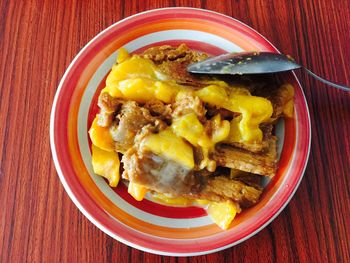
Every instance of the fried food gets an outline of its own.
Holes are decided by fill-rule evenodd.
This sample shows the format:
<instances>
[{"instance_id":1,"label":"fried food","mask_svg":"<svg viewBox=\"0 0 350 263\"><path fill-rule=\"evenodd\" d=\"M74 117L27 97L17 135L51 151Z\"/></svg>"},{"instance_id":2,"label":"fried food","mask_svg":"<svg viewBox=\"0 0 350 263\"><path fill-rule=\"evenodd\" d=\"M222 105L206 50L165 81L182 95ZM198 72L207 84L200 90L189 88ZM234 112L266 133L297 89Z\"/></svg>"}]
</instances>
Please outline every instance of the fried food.
<instances>
[{"instance_id":1,"label":"fried food","mask_svg":"<svg viewBox=\"0 0 350 263\"><path fill-rule=\"evenodd\" d=\"M188 73L186 69L189 64L205 59L207 55L189 49L185 44L176 47L169 46L151 47L142 54L129 56L125 50L121 52L106 81L106 88L101 91L98 103L100 110L89 132L94 151L92 156L94 171L107 179L111 186L116 186L120 177L129 184L128 191L136 200L142 200L147 192L171 204L175 202L170 200L187 200L186 204L198 202L207 204L208 212L216 223L226 230L235 215L245 208L257 203L263 191L262 179L264 176L273 177L277 169L277 155L276 146L278 138L273 135L273 129L277 120L282 117L292 117L293 109L293 86L279 83L272 78L238 76L222 79L210 76L199 76ZM217 209L230 212L225 216L220 216ZM121 162L122 168L119 175L119 161L118 154L122 155Z\"/></svg>"}]
</instances>

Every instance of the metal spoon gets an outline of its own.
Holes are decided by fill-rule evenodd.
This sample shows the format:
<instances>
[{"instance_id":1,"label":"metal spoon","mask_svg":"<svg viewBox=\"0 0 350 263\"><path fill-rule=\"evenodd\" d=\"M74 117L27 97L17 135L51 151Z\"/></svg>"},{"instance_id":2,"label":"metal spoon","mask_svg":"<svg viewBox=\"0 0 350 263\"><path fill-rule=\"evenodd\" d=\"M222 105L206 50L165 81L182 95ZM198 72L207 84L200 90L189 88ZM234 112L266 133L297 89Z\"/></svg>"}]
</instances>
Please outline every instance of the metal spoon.
<instances>
[{"instance_id":1,"label":"metal spoon","mask_svg":"<svg viewBox=\"0 0 350 263\"><path fill-rule=\"evenodd\" d=\"M213 74L229 74L233 75L237 74L241 75L246 74L253 74L274 73L292 70L302 68L309 74L318 80L333 87L347 91L350 91L350 87L348 86L337 84L322 78L294 61L294 59L287 55L267 52L245 52L241 53L230 53L210 58L200 62L189 65L187 70L192 73Z\"/></svg>"}]
</instances>

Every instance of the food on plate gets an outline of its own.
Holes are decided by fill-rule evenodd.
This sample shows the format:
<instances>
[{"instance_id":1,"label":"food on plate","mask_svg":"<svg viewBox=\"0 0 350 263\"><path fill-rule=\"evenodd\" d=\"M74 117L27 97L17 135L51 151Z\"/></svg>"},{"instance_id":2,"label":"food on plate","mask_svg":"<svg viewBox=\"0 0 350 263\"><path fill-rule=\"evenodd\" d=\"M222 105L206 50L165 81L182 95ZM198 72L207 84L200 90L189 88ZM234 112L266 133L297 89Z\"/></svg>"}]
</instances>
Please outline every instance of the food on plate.
<instances>
[{"instance_id":1,"label":"food on plate","mask_svg":"<svg viewBox=\"0 0 350 263\"><path fill-rule=\"evenodd\" d=\"M263 177L272 177L276 174L277 164L276 137L273 132L275 124L280 117L293 118L293 86L279 82L274 76L232 76L219 79L212 76L201 76L189 74L186 70L188 64L205 59L208 55L188 49L184 43L177 47L167 46L152 47L140 54L131 55L124 49L119 49L117 62L112 68L106 80L106 87L101 91L98 101L99 111L90 128L89 132L92 143L92 164L95 173L104 177L109 181L110 186L115 187L122 180L128 183L128 191L136 200L141 201L147 193L156 200L172 205L191 205L196 204L205 207L215 223L223 229L228 229L236 214L258 202L263 191Z\"/></svg>"}]
</instances>

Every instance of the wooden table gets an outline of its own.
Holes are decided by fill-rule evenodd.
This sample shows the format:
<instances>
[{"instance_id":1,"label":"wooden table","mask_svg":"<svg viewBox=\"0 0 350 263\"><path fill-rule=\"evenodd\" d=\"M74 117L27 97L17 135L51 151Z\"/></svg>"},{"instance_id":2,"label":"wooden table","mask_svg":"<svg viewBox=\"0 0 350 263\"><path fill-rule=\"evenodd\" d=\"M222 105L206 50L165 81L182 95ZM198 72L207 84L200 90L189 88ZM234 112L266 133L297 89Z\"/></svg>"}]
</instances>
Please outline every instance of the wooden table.
<instances>
[{"instance_id":1,"label":"wooden table","mask_svg":"<svg viewBox=\"0 0 350 263\"><path fill-rule=\"evenodd\" d=\"M149 9L172 6L190 6L214 10L236 18L255 28L285 53L292 54L297 60L320 75L338 82L350 84L350 4L349 0L251 1L189 0L123 1L4 1L0 2L0 154L0 262L172 262L300 262L350 262L350 200L349 196L350 182L350 106L349 93L327 87L302 73L298 73L309 103L312 126L312 148L308 166L301 185L288 206L269 226L252 238L235 247L210 255L188 258L163 257L139 251L116 241L99 230L81 214L65 192L58 178L51 157L49 141L49 123L51 106L58 83L70 61L89 40L104 28L125 17Z\"/></svg>"}]
</instances>

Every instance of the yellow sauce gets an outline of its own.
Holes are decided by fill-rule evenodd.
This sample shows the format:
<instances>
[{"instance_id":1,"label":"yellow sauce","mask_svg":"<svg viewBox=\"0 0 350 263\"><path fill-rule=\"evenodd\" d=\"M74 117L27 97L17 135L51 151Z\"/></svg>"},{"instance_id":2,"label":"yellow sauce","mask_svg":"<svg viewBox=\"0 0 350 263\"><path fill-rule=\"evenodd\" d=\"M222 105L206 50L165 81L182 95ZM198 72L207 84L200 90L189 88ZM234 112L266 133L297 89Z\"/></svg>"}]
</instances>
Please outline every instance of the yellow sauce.
<instances>
[{"instance_id":1,"label":"yellow sauce","mask_svg":"<svg viewBox=\"0 0 350 263\"><path fill-rule=\"evenodd\" d=\"M259 127L259 124L270 119L273 112L272 105L270 101L264 98L250 95L249 93L245 94L234 88L227 87L220 85L210 85L203 88L196 92L197 96L203 101L221 108L223 108L236 113L241 113L239 119L232 120L230 135L227 139L227 141L234 142L260 142L262 139L262 132Z\"/></svg>"},{"instance_id":2,"label":"yellow sauce","mask_svg":"<svg viewBox=\"0 0 350 263\"><path fill-rule=\"evenodd\" d=\"M221 120L220 115L216 115L212 120L212 125L213 131L211 135L206 134L204 127L198 119L195 113L190 113L183 116L177 118L173 120L171 127L173 131L176 135L185 139L190 142L193 146L202 148L203 158L199 166L200 169L210 166L209 153L212 150L214 150L215 144L226 139L229 134L230 128L229 122L225 120ZM215 164L210 164L214 166L215 171Z\"/></svg>"},{"instance_id":3,"label":"yellow sauce","mask_svg":"<svg viewBox=\"0 0 350 263\"><path fill-rule=\"evenodd\" d=\"M242 87L229 87L224 81L210 81L207 86L195 92L195 95L205 102L218 107L234 112L242 114L230 122L225 120L221 120L219 115L214 117L213 122L215 123L212 135L208 136L204 131L204 127L193 112L173 120L171 127L172 133L169 131L156 135L151 135L146 143L148 148L155 153L161 155L165 156L184 165L189 168L193 166L193 153L183 140L179 140L179 137L184 139L196 147L202 147L204 158L199 168L204 168L208 166L210 162L208 155L211 150L214 149L216 143L223 141L230 142L260 142L262 139L262 132L259 127L260 123L269 120L273 111L271 102L264 98L250 95L248 91ZM170 103L175 101L178 95L186 88L179 85L168 79L159 72L156 66L151 60L143 58L137 55L128 56L125 50L121 50L117 60L119 64L114 65L106 81L106 88L101 92L107 92L113 97L126 98L140 103L144 103L150 100L160 100L165 103ZM172 147L172 153L169 153L169 147Z\"/></svg>"},{"instance_id":4,"label":"yellow sauce","mask_svg":"<svg viewBox=\"0 0 350 263\"><path fill-rule=\"evenodd\" d=\"M194 201L188 198L180 197L176 198L172 197L168 197L167 195L159 193L152 193L152 198L157 201L161 203L163 203L169 205L187 206L193 204Z\"/></svg>"},{"instance_id":5,"label":"yellow sauce","mask_svg":"<svg viewBox=\"0 0 350 263\"><path fill-rule=\"evenodd\" d=\"M168 159L173 160L177 162L185 167L189 169L194 169L194 164L193 151L192 147L188 144L181 138L175 135L170 128L162 131L157 134L152 134L146 137L142 142L142 146L154 153L158 155L166 157Z\"/></svg>"}]
</instances>

